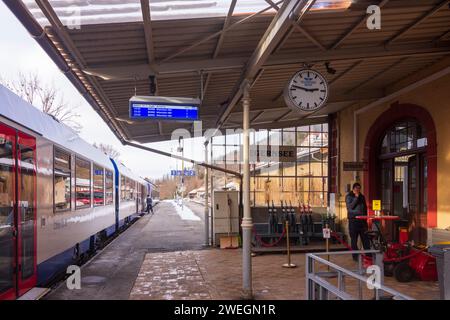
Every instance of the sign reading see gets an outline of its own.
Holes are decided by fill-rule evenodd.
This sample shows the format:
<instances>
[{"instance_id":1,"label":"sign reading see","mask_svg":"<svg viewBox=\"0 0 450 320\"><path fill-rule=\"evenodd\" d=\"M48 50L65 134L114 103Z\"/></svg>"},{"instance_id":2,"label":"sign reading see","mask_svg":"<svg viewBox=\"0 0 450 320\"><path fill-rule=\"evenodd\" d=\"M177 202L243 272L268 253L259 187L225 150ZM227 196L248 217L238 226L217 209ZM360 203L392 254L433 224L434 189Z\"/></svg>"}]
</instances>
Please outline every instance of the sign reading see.
<instances>
[{"instance_id":1,"label":"sign reading see","mask_svg":"<svg viewBox=\"0 0 450 320\"><path fill-rule=\"evenodd\" d=\"M296 146L266 146L252 145L249 150L250 162L295 162L297 157ZM243 150L242 146L240 151L241 158L241 162L242 160Z\"/></svg>"},{"instance_id":2,"label":"sign reading see","mask_svg":"<svg viewBox=\"0 0 450 320\"><path fill-rule=\"evenodd\" d=\"M258 160L266 158L264 157L271 158L278 158L278 161L283 162L295 162L296 160L296 149L295 147L285 146L281 146L273 148L270 147L262 149L257 147L256 154Z\"/></svg>"}]
</instances>

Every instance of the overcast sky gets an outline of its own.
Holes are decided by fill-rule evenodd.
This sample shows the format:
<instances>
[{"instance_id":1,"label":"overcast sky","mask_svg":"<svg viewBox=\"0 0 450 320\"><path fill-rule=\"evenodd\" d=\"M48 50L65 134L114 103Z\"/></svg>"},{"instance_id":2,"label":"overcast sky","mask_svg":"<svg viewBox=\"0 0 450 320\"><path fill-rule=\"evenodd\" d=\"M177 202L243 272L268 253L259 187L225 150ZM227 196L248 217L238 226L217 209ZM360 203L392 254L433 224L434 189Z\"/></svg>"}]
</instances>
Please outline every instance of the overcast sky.
<instances>
[{"instance_id":1,"label":"overcast sky","mask_svg":"<svg viewBox=\"0 0 450 320\"><path fill-rule=\"evenodd\" d=\"M80 122L83 126L80 136L90 143L99 142L113 145L121 154L120 158L125 165L143 177L158 178L176 168L178 163L173 159L146 152L122 145L109 128L60 71L32 37L28 33L20 23L4 4L0 2L0 48L0 75L7 79L14 79L19 72L30 72L37 73L47 84L52 84L62 92L71 105L78 106L77 113L81 115ZM199 160L203 160L203 144L197 139L193 143L187 142L185 146L185 156ZM177 142L162 142L148 145L161 150L176 152Z\"/></svg>"}]
</instances>

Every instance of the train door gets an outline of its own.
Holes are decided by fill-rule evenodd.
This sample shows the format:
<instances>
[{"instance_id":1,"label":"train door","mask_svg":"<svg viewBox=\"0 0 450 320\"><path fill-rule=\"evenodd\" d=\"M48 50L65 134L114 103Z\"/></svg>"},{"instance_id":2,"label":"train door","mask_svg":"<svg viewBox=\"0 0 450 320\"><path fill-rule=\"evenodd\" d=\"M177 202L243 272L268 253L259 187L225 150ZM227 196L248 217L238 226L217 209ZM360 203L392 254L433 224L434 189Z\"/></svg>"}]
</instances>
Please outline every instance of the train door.
<instances>
[{"instance_id":1,"label":"train door","mask_svg":"<svg viewBox=\"0 0 450 320\"><path fill-rule=\"evenodd\" d=\"M22 295L36 284L36 159L36 142L34 138L13 129L0 123L0 299L14 299Z\"/></svg>"}]
</instances>

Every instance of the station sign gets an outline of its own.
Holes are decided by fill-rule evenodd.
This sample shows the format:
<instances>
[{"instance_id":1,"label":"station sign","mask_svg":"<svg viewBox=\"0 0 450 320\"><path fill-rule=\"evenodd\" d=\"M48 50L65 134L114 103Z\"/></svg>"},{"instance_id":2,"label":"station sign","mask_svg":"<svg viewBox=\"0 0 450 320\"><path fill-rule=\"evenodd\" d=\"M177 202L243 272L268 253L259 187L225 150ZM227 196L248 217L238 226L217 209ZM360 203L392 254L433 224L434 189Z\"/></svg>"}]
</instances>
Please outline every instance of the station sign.
<instances>
[{"instance_id":1,"label":"station sign","mask_svg":"<svg viewBox=\"0 0 450 320\"><path fill-rule=\"evenodd\" d=\"M199 99L183 98L160 97L154 96L142 97L144 96L135 96L130 99L129 106L130 119L141 120L186 121L190 122L199 120L199 106L201 102Z\"/></svg>"},{"instance_id":2,"label":"station sign","mask_svg":"<svg viewBox=\"0 0 450 320\"><path fill-rule=\"evenodd\" d=\"M359 171L367 171L367 162L344 162L343 165L343 171L354 171L352 172Z\"/></svg>"},{"instance_id":3,"label":"station sign","mask_svg":"<svg viewBox=\"0 0 450 320\"><path fill-rule=\"evenodd\" d=\"M195 170L191 170L185 169L184 171L182 170L171 170L171 176L196 176L196 174Z\"/></svg>"},{"instance_id":4,"label":"station sign","mask_svg":"<svg viewBox=\"0 0 450 320\"><path fill-rule=\"evenodd\" d=\"M297 158L297 151L295 146L268 146L252 145L249 150L250 162L267 162L271 161L280 162L295 162ZM242 161L243 151L243 147L241 147L240 153Z\"/></svg>"}]
</instances>

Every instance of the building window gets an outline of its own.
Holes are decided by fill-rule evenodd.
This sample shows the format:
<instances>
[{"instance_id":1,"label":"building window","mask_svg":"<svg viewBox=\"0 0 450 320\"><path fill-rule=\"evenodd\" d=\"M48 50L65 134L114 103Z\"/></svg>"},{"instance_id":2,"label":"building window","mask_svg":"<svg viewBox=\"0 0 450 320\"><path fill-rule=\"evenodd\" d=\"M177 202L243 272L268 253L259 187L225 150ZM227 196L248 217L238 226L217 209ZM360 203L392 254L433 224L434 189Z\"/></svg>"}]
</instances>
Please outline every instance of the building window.
<instances>
[{"instance_id":1,"label":"building window","mask_svg":"<svg viewBox=\"0 0 450 320\"><path fill-rule=\"evenodd\" d=\"M106 170L105 173L105 201L106 205L109 205L113 203L113 190L114 186L113 173L112 171Z\"/></svg>"},{"instance_id":2,"label":"building window","mask_svg":"<svg viewBox=\"0 0 450 320\"><path fill-rule=\"evenodd\" d=\"M76 168L75 172L76 176L76 209L78 209L90 207L91 203L91 166L90 162L76 157Z\"/></svg>"},{"instance_id":3,"label":"building window","mask_svg":"<svg viewBox=\"0 0 450 320\"><path fill-rule=\"evenodd\" d=\"M427 146L427 136L426 131L418 122L413 120L414 121L403 121L398 123L390 129L384 137L382 141L381 150L381 154L387 154L398 153L418 149L423 148Z\"/></svg>"},{"instance_id":4,"label":"building window","mask_svg":"<svg viewBox=\"0 0 450 320\"><path fill-rule=\"evenodd\" d=\"M104 205L104 175L104 169L95 165L94 166L94 174L93 178L94 186L94 206L99 206Z\"/></svg>"},{"instance_id":5,"label":"building window","mask_svg":"<svg viewBox=\"0 0 450 320\"><path fill-rule=\"evenodd\" d=\"M255 131L250 133L250 145L268 146L281 146L294 148L297 152L296 160L291 162L281 162L269 160L253 161L250 166L251 176L250 188L252 206L265 206L269 200L279 205L281 201L297 205L301 203L308 203L314 207L326 207L328 203L328 123L307 126ZM243 140L242 133L212 137L211 156L215 165L241 173L243 172L241 152L241 148ZM240 182L237 178L231 175L218 172L213 175L214 186L230 189L238 189Z\"/></svg>"},{"instance_id":6,"label":"building window","mask_svg":"<svg viewBox=\"0 0 450 320\"><path fill-rule=\"evenodd\" d=\"M61 211L70 210L71 206L71 155L55 147L54 152L54 208L55 212Z\"/></svg>"}]
</instances>

